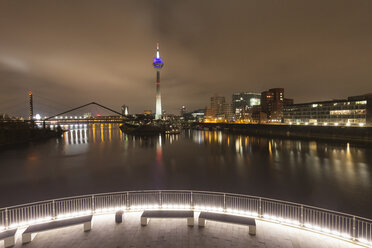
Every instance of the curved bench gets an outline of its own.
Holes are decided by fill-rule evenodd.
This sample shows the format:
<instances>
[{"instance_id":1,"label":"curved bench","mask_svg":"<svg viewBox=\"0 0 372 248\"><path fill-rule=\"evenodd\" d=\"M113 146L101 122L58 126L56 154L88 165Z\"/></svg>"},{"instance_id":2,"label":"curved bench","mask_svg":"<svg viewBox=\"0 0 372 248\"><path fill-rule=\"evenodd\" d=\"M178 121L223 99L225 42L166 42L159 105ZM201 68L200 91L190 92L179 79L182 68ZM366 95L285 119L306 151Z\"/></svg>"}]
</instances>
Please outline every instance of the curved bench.
<instances>
[{"instance_id":1,"label":"curved bench","mask_svg":"<svg viewBox=\"0 0 372 248\"><path fill-rule=\"evenodd\" d=\"M256 223L254 218L252 218L240 216L225 214L216 213L208 212L201 212L199 216L198 223L199 227L204 227L206 223L206 220L209 220L221 222L236 224L245 225L249 226L249 234L251 235L255 235L256 233Z\"/></svg>"},{"instance_id":2,"label":"curved bench","mask_svg":"<svg viewBox=\"0 0 372 248\"><path fill-rule=\"evenodd\" d=\"M15 234L17 230L18 229L14 229L12 230L8 230L0 233L0 241L3 240L4 240L4 246L5 248L14 246L15 242Z\"/></svg>"},{"instance_id":3,"label":"curved bench","mask_svg":"<svg viewBox=\"0 0 372 248\"><path fill-rule=\"evenodd\" d=\"M86 216L74 218L62 220L53 221L48 223L44 223L30 226L23 232L22 237L22 242L23 244L31 242L34 238L38 232L46 231L75 225L83 224L85 233L86 231L91 231L91 227L92 215L87 215L89 216Z\"/></svg>"}]
</instances>

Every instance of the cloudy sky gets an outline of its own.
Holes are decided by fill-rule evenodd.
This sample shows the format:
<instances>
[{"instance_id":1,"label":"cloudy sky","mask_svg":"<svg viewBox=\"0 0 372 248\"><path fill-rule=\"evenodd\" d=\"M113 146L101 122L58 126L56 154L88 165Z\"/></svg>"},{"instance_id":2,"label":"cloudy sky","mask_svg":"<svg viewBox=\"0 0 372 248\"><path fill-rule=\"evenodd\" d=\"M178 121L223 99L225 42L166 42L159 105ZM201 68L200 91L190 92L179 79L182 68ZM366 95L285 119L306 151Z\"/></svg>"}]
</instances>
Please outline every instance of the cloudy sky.
<instances>
[{"instance_id":1,"label":"cloudy sky","mask_svg":"<svg viewBox=\"0 0 372 248\"><path fill-rule=\"evenodd\" d=\"M372 92L372 0L337 0L333 1L321 0L302 1L268 0L182 0L135 0L104 0L26 1L0 0L0 111L18 115L27 115L27 91L32 90L35 97L35 112L47 115L93 101L118 109L123 104L129 105L131 112L141 112L145 109L155 109L155 85L156 73L152 66L156 43L160 42L160 51L165 63L161 75L163 108L175 114L183 104L190 110L205 107L209 102L209 97L215 94L225 95L230 100L232 93L241 91L258 92L275 87L285 87L285 97L293 98L297 103L301 102L339 98Z\"/></svg>"}]
</instances>

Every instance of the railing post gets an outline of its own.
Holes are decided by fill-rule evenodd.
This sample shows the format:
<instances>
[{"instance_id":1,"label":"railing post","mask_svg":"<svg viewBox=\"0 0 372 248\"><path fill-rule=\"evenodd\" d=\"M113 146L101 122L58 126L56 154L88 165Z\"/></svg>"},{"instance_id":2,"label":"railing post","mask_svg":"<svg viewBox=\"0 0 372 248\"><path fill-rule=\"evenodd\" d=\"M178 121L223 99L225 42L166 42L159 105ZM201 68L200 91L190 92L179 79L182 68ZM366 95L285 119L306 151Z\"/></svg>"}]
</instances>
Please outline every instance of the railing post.
<instances>
[{"instance_id":1,"label":"railing post","mask_svg":"<svg viewBox=\"0 0 372 248\"><path fill-rule=\"evenodd\" d=\"M301 207L301 211L300 224L303 228L304 225L304 209L302 204Z\"/></svg>"},{"instance_id":2,"label":"railing post","mask_svg":"<svg viewBox=\"0 0 372 248\"><path fill-rule=\"evenodd\" d=\"M92 215L95 211L95 198L93 194L92 197Z\"/></svg>"},{"instance_id":3,"label":"railing post","mask_svg":"<svg viewBox=\"0 0 372 248\"><path fill-rule=\"evenodd\" d=\"M357 217L353 216L353 223L352 238L354 242L356 239L356 218Z\"/></svg>"},{"instance_id":4,"label":"railing post","mask_svg":"<svg viewBox=\"0 0 372 248\"><path fill-rule=\"evenodd\" d=\"M262 200L263 199L259 198L259 213L258 213L260 218L262 218L263 214L262 216Z\"/></svg>"},{"instance_id":5,"label":"railing post","mask_svg":"<svg viewBox=\"0 0 372 248\"><path fill-rule=\"evenodd\" d=\"M193 196L193 191L191 191L191 200L190 204L192 211L194 209L194 205Z\"/></svg>"},{"instance_id":6,"label":"railing post","mask_svg":"<svg viewBox=\"0 0 372 248\"><path fill-rule=\"evenodd\" d=\"M8 229L9 225L8 210L6 207L5 212L5 229Z\"/></svg>"},{"instance_id":7,"label":"railing post","mask_svg":"<svg viewBox=\"0 0 372 248\"><path fill-rule=\"evenodd\" d=\"M224 198L223 211L226 212L226 195L224 192Z\"/></svg>"},{"instance_id":8,"label":"railing post","mask_svg":"<svg viewBox=\"0 0 372 248\"><path fill-rule=\"evenodd\" d=\"M129 200L129 192L126 192L126 208L128 211L130 207Z\"/></svg>"},{"instance_id":9,"label":"railing post","mask_svg":"<svg viewBox=\"0 0 372 248\"><path fill-rule=\"evenodd\" d=\"M159 207L162 208L162 193L163 192L159 191Z\"/></svg>"},{"instance_id":10,"label":"railing post","mask_svg":"<svg viewBox=\"0 0 372 248\"><path fill-rule=\"evenodd\" d=\"M52 203L52 219L55 220L56 219L55 204L55 200L53 200Z\"/></svg>"}]
</instances>

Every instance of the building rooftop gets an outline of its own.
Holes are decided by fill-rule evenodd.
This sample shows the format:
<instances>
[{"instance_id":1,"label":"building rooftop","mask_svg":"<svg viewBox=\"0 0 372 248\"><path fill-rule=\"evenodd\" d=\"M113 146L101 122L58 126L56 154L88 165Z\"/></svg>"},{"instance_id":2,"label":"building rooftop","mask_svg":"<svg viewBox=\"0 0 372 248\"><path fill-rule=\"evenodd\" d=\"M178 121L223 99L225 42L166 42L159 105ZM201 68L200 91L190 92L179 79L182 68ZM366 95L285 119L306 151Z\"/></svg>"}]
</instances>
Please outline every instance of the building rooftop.
<instances>
[{"instance_id":1,"label":"building rooftop","mask_svg":"<svg viewBox=\"0 0 372 248\"><path fill-rule=\"evenodd\" d=\"M320 101L307 102L303 103L298 103L290 105L287 106L298 106L314 104L326 104L331 103L354 102L359 101L368 100L372 99L372 93L368 93L370 94L366 94L357 96L351 96L346 99L336 99Z\"/></svg>"}]
</instances>

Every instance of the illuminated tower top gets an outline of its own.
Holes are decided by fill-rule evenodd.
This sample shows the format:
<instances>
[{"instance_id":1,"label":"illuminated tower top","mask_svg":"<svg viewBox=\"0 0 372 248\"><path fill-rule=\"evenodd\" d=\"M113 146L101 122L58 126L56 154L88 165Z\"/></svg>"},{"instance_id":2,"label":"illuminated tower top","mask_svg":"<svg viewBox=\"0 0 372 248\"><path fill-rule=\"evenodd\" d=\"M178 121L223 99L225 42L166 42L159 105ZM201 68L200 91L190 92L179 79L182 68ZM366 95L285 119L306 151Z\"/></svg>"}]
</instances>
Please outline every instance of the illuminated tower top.
<instances>
[{"instance_id":1,"label":"illuminated tower top","mask_svg":"<svg viewBox=\"0 0 372 248\"><path fill-rule=\"evenodd\" d=\"M157 43L156 59L155 57L153 60L153 65L156 70L160 71L161 69L164 65L162 58L160 58L159 43Z\"/></svg>"}]
</instances>

